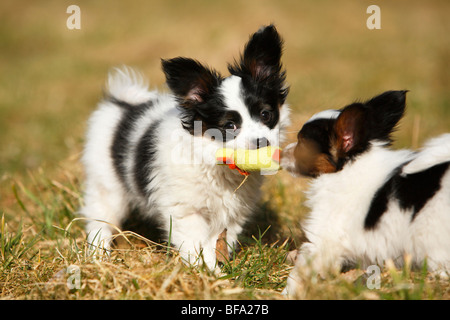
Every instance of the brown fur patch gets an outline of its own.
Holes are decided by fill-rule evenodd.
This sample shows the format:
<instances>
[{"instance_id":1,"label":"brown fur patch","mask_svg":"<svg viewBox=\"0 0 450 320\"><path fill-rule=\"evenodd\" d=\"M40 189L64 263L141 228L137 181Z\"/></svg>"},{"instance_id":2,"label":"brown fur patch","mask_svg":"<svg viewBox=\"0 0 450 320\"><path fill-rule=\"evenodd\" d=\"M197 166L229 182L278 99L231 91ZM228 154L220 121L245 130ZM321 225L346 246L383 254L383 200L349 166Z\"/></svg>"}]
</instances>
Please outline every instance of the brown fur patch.
<instances>
[{"instance_id":1,"label":"brown fur patch","mask_svg":"<svg viewBox=\"0 0 450 320\"><path fill-rule=\"evenodd\" d=\"M315 163L315 170L318 174L327 173L331 173L336 172L336 167L330 160L328 155L322 153L317 155Z\"/></svg>"},{"instance_id":2,"label":"brown fur patch","mask_svg":"<svg viewBox=\"0 0 450 320\"><path fill-rule=\"evenodd\" d=\"M229 255L227 243L226 239L227 229L223 229L225 230L220 234L219 235L216 244L216 260L219 262L225 262L229 260Z\"/></svg>"},{"instance_id":3,"label":"brown fur patch","mask_svg":"<svg viewBox=\"0 0 450 320\"><path fill-rule=\"evenodd\" d=\"M312 176L316 176L323 173L328 173L335 172L336 168L332 161L330 160L328 155L320 152L318 147L314 140L307 139L300 136L298 140L298 143L294 151L295 162L296 164L296 169L300 174Z\"/></svg>"}]
</instances>

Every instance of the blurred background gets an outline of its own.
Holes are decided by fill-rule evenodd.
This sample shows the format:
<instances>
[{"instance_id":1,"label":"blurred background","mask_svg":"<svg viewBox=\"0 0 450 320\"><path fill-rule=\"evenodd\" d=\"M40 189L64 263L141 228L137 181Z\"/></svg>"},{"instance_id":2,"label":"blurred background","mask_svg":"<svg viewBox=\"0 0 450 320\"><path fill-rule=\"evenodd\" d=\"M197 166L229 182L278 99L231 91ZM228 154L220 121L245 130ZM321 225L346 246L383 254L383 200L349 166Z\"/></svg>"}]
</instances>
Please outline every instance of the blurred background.
<instances>
[{"instance_id":1,"label":"blurred background","mask_svg":"<svg viewBox=\"0 0 450 320\"><path fill-rule=\"evenodd\" d=\"M365 100L386 90L408 89L408 110L396 135L396 147L419 147L426 139L450 130L450 0L376 1L287 0L191 1L158 0L142 1L26 1L1 1L0 11L0 177L3 185L10 178L20 179L28 171L42 170L50 178L64 161L72 158L73 172L81 172L78 160L83 145L87 119L102 96L103 83L110 68L124 64L140 69L150 80L150 87L166 90L159 59L180 56L193 57L227 75L227 63L238 57L250 35L262 25L274 22L285 41L283 61L291 89L288 101L293 111L290 139L312 114L323 109L342 107L356 100ZM377 4L381 10L381 30L369 30L366 25L368 17L367 6ZM66 12L68 5L77 4L81 10L81 29L68 30L66 23L71 14ZM275 185L296 183L282 172L274 181Z\"/></svg>"}]
</instances>

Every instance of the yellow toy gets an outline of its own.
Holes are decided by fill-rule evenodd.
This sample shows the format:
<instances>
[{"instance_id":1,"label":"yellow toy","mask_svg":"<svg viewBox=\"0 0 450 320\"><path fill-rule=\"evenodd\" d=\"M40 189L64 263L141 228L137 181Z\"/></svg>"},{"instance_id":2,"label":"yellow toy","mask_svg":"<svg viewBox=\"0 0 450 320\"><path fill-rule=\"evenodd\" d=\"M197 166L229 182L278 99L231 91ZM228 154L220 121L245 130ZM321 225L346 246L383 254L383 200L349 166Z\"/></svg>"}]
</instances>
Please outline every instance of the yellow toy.
<instances>
[{"instance_id":1,"label":"yellow toy","mask_svg":"<svg viewBox=\"0 0 450 320\"><path fill-rule=\"evenodd\" d=\"M280 160L280 148L268 146L263 148L255 149L240 149L222 148L216 151L216 164L223 165L227 165L232 169L236 169L243 175L248 175L252 171L262 171L260 170L274 171L279 170L280 166L279 164Z\"/></svg>"}]
</instances>

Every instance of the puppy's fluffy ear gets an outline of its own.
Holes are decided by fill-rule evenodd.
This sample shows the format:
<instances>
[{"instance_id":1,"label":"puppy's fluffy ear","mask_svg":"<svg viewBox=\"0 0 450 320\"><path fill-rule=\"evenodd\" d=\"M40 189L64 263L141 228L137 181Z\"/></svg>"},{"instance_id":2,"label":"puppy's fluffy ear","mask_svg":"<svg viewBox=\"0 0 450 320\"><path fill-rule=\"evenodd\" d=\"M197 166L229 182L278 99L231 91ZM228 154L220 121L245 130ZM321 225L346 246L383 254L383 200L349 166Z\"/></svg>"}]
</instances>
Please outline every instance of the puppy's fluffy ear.
<instances>
[{"instance_id":1,"label":"puppy's fluffy ear","mask_svg":"<svg viewBox=\"0 0 450 320\"><path fill-rule=\"evenodd\" d=\"M282 71L281 57L282 55L283 42L274 25L270 25L261 28L251 36L245 47L244 52L239 61L235 61L233 65L229 64L228 69L231 74L244 78L248 77L257 83L263 83L269 87L279 90L279 97L282 104L287 96L288 90L284 84L286 76L285 71Z\"/></svg>"},{"instance_id":2,"label":"puppy's fluffy ear","mask_svg":"<svg viewBox=\"0 0 450 320\"><path fill-rule=\"evenodd\" d=\"M339 158L352 156L366 149L370 141L377 140L384 141L391 144L391 135L400 119L402 118L405 110L405 101L406 91L388 91L375 97L364 103L355 103L343 108L340 115L336 120L334 128L335 134L335 147Z\"/></svg>"},{"instance_id":3,"label":"puppy's fluffy ear","mask_svg":"<svg viewBox=\"0 0 450 320\"><path fill-rule=\"evenodd\" d=\"M363 150L368 143L368 118L367 120L368 115L367 111L362 104L356 103L344 108L339 116L336 120L334 127L335 135L335 146L338 158L342 158L353 155L359 151Z\"/></svg>"},{"instance_id":4,"label":"puppy's fluffy ear","mask_svg":"<svg viewBox=\"0 0 450 320\"><path fill-rule=\"evenodd\" d=\"M204 102L217 88L221 81L221 77L219 73L202 65L199 62L188 58L179 57L169 60L162 60L162 68L165 75L167 84L169 87L180 100L193 104Z\"/></svg>"},{"instance_id":5,"label":"puppy's fluffy ear","mask_svg":"<svg viewBox=\"0 0 450 320\"><path fill-rule=\"evenodd\" d=\"M230 71L232 74L237 73L247 73L251 75L254 80L262 80L266 79L275 73L280 73L281 67L282 41L276 29L273 25L270 25L259 29L256 33L251 36L249 42L245 45L244 53L241 57L240 62L235 64L234 66L229 66Z\"/></svg>"},{"instance_id":6,"label":"puppy's fluffy ear","mask_svg":"<svg viewBox=\"0 0 450 320\"><path fill-rule=\"evenodd\" d=\"M370 110L371 128L371 139L376 139L391 142L391 133L395 131L395 128L400 120L404 116L407 89L400 91L387 91L373 98L365 103L365 106Z\"/></svg>"}]
</instances>

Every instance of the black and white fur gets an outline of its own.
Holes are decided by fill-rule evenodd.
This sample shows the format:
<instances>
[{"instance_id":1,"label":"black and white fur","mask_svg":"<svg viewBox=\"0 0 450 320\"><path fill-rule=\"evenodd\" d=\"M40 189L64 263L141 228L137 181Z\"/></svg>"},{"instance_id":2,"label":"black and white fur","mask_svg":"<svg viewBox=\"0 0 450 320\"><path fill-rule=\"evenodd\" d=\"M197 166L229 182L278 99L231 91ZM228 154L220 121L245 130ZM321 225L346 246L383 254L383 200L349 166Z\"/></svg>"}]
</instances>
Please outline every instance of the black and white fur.
<instances>
[{"instance_id":1,"label":"black and white fur","mask_svg":"<svg viewBox=\"0 0 450 320\"><path fill-rule=\"evenodd\" d=\"M289 124L289 109L285 102L288 90L285 84L285 74L280 61L282 53L282 41L274 25L262 28L251 36L239 61L229 65L230 76L225 78L216 71L201 64L196 60L180 57L169 60L162 60L162 68L171 93L149 91L141 76L129 68L118 69L109 76L104 99L90 118L86 144L82 161L85 167L86 175L85 205L80 212L89 220L86 227L88 242L94 246L109 249L113 226L119 226L136 207L143 217L156 217L167 238L170 234L172 244L177 247L186 262L196 264L200 255L208 268L214 268L216 261L215 247L218 235L227 230L227 244L232 247L259 199L259 190L263 177L258 173L252 173L239 190L234 192L244 178L237 171L215 164L215 151L221 147L240 148L255 148L279 144L285 127Z\"/></svg>"},{"instance_id":2,"label":"black and white fur","mask_svg":"<svg viewBox=\"0 0 450 320\"><path fill-rule=\"evenodd\" d=\"M401 266L405 253L411 256L413 266L422 267L426 259L429 270L443 274L450 270L450 134L446 134L428 141L420 151L390 149L391 134L404 113L406 91L388 91L364 103L354 103L340 110L327 110L313 116L298 133L298 141L286 147L282 155L282 166L293 174L313 177L309 190L307 203L311 210L309 218L303 227L308 241L301 246L294 269L289 276L286 292L293 296L301 291L303 277L332 270L339 271L343 266L359 264L363 268L373 264L382 264L389 259Z\"/></svg>"}]
</instances>

